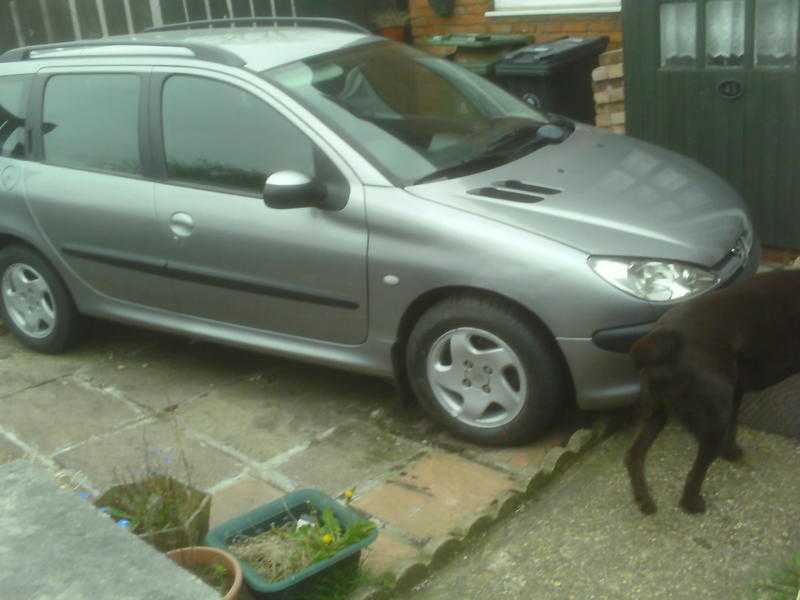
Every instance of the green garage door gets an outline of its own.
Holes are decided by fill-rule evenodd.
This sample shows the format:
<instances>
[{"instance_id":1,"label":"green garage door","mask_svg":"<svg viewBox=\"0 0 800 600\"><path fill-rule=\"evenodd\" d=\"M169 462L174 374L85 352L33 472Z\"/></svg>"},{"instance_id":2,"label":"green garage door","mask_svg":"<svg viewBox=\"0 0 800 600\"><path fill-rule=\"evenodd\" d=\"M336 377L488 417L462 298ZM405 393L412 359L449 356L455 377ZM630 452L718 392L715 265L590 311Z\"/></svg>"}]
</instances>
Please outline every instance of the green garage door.
<instances>
[{"instance_id":1,"label":"green garage door","mask_svg":"<svg viewBox=\"0 0 800 600\"><path fill-rule=\"evenodd\" d=\"M800 248L800 78L797 65L800 0L626 0L624 4L625 64L627 83L627 125L630 134L685 154L713 169L740 190L750 208L763 243L774 246Z\"/></svg>"}]
</instances>

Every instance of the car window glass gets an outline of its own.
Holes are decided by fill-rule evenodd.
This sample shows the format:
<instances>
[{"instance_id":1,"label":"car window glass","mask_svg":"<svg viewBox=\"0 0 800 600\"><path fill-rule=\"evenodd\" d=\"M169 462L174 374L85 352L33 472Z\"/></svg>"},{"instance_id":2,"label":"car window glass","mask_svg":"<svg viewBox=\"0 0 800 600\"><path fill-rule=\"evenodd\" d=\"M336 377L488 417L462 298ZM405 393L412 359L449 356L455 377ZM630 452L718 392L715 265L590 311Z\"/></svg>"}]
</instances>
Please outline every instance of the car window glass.
<instances>
[{"instance_id":1,"label":"car window glass","mask_svg":"<svg viewBox=\"0 0 800 600\"><path fill-rule=\"evenodd\" d=\"M136 74L71 74L54 76L49 79L45 90L43 124L45 158L47 162L64 166L129 174L141 174L138 126L140 80Z\"/></svg>"},{"instance_id":2,"label":"car window glass","mask_svg":"<svg viewBox=\"0 0 800 600\"><path fill-rule=\"evenodd\" d=\"M29 76L9 76L0 78L0 157L23 158L25 154L25 134L27 99L27 94L30 80Z\"/></svg>"},{"instance_id":3,"label":"car window glass","mask_svg":"<svg viewBox=\"0 0 800 600\"><path fill-rule=\"evenodd\" d=\"M174 180L259 194L263 189L266 177L273 173L284 170L298 171L311 177L317 176L315 145L306 136L282 115L254 95L232 85L199 77L185 76L173 76L166 81L163 93L163 120L164 142L168 177Z\"/></svg>"}]
</instances>

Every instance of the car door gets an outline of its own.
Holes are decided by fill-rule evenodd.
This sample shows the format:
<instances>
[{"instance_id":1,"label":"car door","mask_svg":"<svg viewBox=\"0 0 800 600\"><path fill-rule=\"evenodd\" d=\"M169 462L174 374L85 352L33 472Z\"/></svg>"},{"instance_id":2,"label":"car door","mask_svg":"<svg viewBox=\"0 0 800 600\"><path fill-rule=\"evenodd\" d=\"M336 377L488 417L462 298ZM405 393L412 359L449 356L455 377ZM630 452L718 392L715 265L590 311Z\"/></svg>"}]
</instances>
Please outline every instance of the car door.
<instances>
[{"instance_id":1,"label":"car door","mask_svg":"<svg viewBox=\"0 0 800 600\"><path fill-rule=\"evenodd\" d=\"M367 332L366 258L367 242L363 188L346 166L296 123L255 86L234 77L198 70L187 69L154 74L152 100L162 152L163 180L156 185L157 218L174 241L168 264L178 310L185 314L255 329L348 344L364 342ZM288 169L313 178L341 201L334 207L279 210L266 207L262 194L267 175Z\"/></svg>"},{"instance_id":2,"label":"car door","mask_svg":"<svg viewBox=\"0 0 800 600\"><path fill-rule=\"evenodd\" d=\"M37 77L33 94L34 160L26 165L24 180L29 206L45 237L68 266L87 284L103 296L158 308L172 308L170 283L164 272L169 240L157 226L155 218L154 183L147 176L145 165L146 136L144 102L147 97L148 69L106 67L101 70L86 68L42 70Z\"/></svg>"}]
</instances>

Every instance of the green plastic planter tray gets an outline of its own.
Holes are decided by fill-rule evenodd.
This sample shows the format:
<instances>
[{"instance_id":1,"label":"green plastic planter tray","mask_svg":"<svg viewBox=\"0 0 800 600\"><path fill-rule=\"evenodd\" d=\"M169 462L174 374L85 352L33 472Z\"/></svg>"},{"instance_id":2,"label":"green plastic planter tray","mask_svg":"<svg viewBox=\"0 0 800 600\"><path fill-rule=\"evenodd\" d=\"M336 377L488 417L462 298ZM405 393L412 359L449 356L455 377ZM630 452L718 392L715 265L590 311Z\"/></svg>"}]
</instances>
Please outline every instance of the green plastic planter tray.
<instances>
[{"instance_id":1,"label":"green plastic planter tray","mask_svg":"<svg viewBox=\"0 0 800 600\"><path fill-rule=\"evenodd\" d=\"M342 527L346 528L363 519L352 509L316 490L302 490L288 495L229 521L211 530L205 538L206 545L230 551L229 545L236 537L256 535L268 529L273 525L279 526L293 519L291 515L300 516L309 504L320 512L326 508L331 508ZM273 600L299 600L308 596L308 592L330 569L359 563L361 551L376 540L378 532L374 530L367 538L342 550L331 558L312 565L288 578L277 582L271 582L260 575L246 562L240 561L246 583L257 597Z\"/></svg>"}]
</instances>

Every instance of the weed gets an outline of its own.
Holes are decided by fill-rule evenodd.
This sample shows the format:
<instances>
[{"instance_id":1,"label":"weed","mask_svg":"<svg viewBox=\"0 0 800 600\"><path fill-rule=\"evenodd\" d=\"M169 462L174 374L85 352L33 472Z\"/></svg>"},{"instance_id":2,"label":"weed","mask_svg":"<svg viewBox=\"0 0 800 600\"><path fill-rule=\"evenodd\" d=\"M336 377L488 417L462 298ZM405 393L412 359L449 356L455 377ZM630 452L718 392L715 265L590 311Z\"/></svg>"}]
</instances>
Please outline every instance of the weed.
<instances>
[{"instance_id":1,"label":"weed","mask_svg":"<svg viewBox=\"0 0 800 600\"><path fill-rule=\"evenodd\" d=\"M772 572L765 581L760 582L755 585L755 593L754 598L757 600L800 600L800 551L792 559L790 563L786 565L780 570Z\"/></svg>"},{"instance_id":2,"label":"weed","mask_svg":"<svg viewBox=\"0 0 800 600\"><path fill-rule=\"evenodd\" d=\"M327 508L320 513L314 513L313 507L308 506L310 521L291 519L282 525L274 526L260 534L234 539L230 547L231 552L238 558L251 564L256 571L268 580L273 582L283 580L314 564L332 557L348 546L356 544L369 536L376 526L372 523L362 519L344 530L331 509Z\"/></svg>"}]
</instances>

